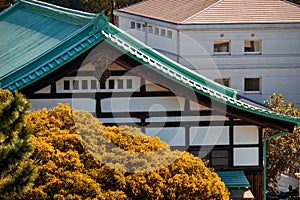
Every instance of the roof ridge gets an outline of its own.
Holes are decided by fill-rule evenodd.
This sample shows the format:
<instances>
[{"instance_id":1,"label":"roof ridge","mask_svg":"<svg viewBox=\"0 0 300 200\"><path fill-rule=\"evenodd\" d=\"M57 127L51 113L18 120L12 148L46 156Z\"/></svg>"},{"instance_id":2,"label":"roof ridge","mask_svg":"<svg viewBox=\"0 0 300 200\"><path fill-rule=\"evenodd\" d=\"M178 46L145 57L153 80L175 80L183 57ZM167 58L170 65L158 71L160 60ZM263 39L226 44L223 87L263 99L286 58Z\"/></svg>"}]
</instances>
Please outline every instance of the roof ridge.
<instances>
[{"instance_id":1,"label":"roof ridge","mask_svg":"<svg viewBox=\"0 0 300 200\"><path fill-rule=\"evenodd\" d=\"M202 10L196 13L184 20L179 23L183 23L187 21L197 15L207 10L212 7L213 7L218 4L222 2L223 1L225 0L220 0L216 2Z\"/></svg>"}]
</instances>

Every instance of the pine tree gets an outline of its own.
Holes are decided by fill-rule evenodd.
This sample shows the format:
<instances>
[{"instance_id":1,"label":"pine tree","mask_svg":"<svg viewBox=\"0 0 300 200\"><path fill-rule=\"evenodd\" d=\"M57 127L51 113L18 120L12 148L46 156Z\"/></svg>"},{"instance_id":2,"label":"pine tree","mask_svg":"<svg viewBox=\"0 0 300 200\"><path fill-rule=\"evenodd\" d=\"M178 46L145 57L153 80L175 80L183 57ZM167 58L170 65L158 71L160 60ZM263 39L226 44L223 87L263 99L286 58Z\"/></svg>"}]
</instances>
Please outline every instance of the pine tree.
<instances>
[{"instance_id":1,"label":"pine tree","mask_svg":"<svg viewBox=\"0 0 300 200\"><path fill-rule=\"evenodd\" d=\"M29 188L35 177L35 168L30 159L29 158L33 150L33 146L30 140L32 133L31 129L26 126L24 119L26 113L30 107L30 103L20 94L16 92L12 94L12 93L6 90L0 90L0 199L16 199L20 198L25 190Z\"/></svg>"}]
</instances>

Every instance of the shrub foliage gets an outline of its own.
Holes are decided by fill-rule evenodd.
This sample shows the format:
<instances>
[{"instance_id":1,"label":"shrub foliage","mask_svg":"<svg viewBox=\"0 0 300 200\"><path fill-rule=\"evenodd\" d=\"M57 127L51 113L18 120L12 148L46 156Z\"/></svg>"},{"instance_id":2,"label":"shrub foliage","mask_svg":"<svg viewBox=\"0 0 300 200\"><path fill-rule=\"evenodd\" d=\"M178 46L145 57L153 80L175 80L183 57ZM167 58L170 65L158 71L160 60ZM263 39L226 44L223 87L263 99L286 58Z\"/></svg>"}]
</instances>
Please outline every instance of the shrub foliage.
<instances>
[{"instance_id":1,"label":"shrub foliage","mask_svg":"<svg viewBox=\"0 0 300 200\"><path fill-rule=\"evenodd\" d=\"M229 194L227 189L216 173L205 167L201 159L186 152L171 151L169 146L157 137L150 137L140 132L135 128L126 126L116 127L107 127L100 123L89 113L82 111L71 110L69 106L61 104L51 110L43 109L28 116L27 121L35 130L34 142L37 147L34 153L34 158L38 166L39 175L33 188L26 193L26 199L201 199L205 200L214 199L229 199Z\"/></svg>"}]
</instances>

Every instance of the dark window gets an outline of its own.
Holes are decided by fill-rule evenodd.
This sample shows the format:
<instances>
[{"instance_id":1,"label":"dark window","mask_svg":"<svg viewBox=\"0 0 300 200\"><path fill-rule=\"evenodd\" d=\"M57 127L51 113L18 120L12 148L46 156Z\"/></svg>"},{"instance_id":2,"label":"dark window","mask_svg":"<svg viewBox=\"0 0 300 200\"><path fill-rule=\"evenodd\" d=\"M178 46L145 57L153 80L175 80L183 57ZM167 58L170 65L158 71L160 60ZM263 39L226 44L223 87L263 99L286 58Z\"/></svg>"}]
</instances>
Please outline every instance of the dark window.
<instances>
[{"instance_id":1,"label":"dark window","mask_svg":"<svg viewBox=\"0 0 300 200\"><path fill-rule=\"evenodd\" d=\"M73 88L74 90L78 90L79 88L79 80L73 80Z\"/></svg>"},{"instance_id":2,"label":"dark window","mask_svg":"<svg viewBox=\"0 0 300 200\"><path fill-rule=\"evenodd\" d=\"M215 40L214 43L214 53L229 53L230 51L230 40Z\"/></svg>"},{"instance_id":3,"label":"dark window","mask_svg":"<svg viewBox=\"0 0 300 200\"><path fill-rule=\"evenodd\" d=\"M229 150L226 148L217 148L219 147L213 149L202 147L203 148L192 147L192 149L189 149L189 152L196 156L200 157L204 162L207 162L208 160L209 166L216 168L216 169L225 168L229 167L230 163L229 162Z\"/></svg>"},{"instance_id":4,"label":"dark window","mask_svg":"<svg viewBox=\"0 0 300 200\"><path fill-rule=\"evenodd\" d=\"M245 40L244 43L244 51L247 52L253 52L260 53L260 40Z\"/></svg>"},{"instance_id":5,"label":"dark window","mask_svg":"<svg viewBox=\"0 0 300 200\"><path fill-rule=\"evenodd\" d=\"M212 150L211 155L211 159L210 157L211 163L211 164L213 167L224 166L228 166L229 164L229 154L228 150Z\"/></svg>"},{"instance_id":6,"label":"dark window","mask_svg":"<svg viewBox=\"0 0 300 200\"><path fill-rule=\"evenodd\" d=\"M214 79L214 81L220 84L225 86L230 87L230 79L228 78L216 78L218 79Z\"/></svg>"},{"instance_id":7,"label":"dark window","mask_svg":"<svg viewBox=\"0 0 300 200\"><path fill-rule=\"evenodd\" d=\"M88 81L86 80L82 80L82 89L88 89Z\"/></svg>"},{"instance_id":8,"label":"dark window","mask_svg":"<svg viewBox=\"0 0 300 200\"><path fill-rule=\"evenodd\" d=\"M135 24L137 25L137 29L140 30L141 30L141 23L139 23Z\"/></svg>"},{"instance_id":9,"label":"dark window","mask_svg":"<svg viewBox=\"0 0 300 200\"><path fill-rule=\"evenodd\" d=\"M155 35L159 35L159 28L155 27L154 29L154 33Z\"/></svg>"},{"instance_id":10,"label":"dark window","mask_svg":"<svg viewBox=\"0 0 300 200\"><path fill-rule=\"evenodd\" d=\"M106 89L106 82L100 82L100 89Z\"/></svg>"},{"instance_id":11,"label":"dark window","mask_svg":"<svg viewBox=\"0 0 300 200\"><path fill-rule=\"evenodd\" d=\"M244 91L247 92L247 91L252 92L260 92L260 78L245 78L244 83Z\"/></svg>"},{"instance_id":12,"label":"dark window","mask_svg":"<svg viewBox=\"0 0 300 200\"><path fill-rule=\"evenodd\" d=\"M172 38L172 31L168 30L167 32L167 36L168 38Z\"/></svg>"},{"instance_id":13,"label":"dark window","mask_svg":"<svg viewBox=\"0 0 300 200\"><path fill-rule=\"evenodd\" d=\"M109 80L109 89L114 89L114 80Z\"/></svg>"},{"instance_id":14,"label":"dark window","mask_svg":"<svg viewBox=\"0 0 300 200\"><path fill-rule=\"evenodd\" d=\"M132 80L131 79L127 79L127 89L132 89Z\"/></svg>"},{"instance_id":15,"label":"dark window","mask_svg":"<svg viewBox=\"0 0 300 200\"><path fill-rule=\"evenodd\" d=\"M118 89L123 89L123 80L119 79L118 82Z\"/></svg>"},{"instance_id":16,"label":"dark window","mask_svg":"<svg viewBox=\"0 0 300 200\"><path fill-rule=\"evenodd\" d=\"M97 81L95 80L91 80L91 89L97 89Z\"/></svg>"},{"instance_id":17,"label":"dark window","mask_svg":"<svg viewBox=\"0 0 300 200\"><path fill-rule=\"evenodd\" d=\"M165 29L161 29L161 36L165 37L166 35L166 30Z\"/></svg>"},{"instance_id":18,"label":"dark window","mask_svg":"<svg viewBox=\"0 0 300 200\"><path fill-rule=\"evenodd\" d=\"M64 90L70 90L70 81L69 80L65 80L64 83Z\"/></svg>"},{"instance_id":19,"label":"dark window","mask_svg":"<svg viewBox=\"0 0 300 200\"><path fill-rule=\"evenodd\" d=\"M130 27L131 29L135 29L135 22L131 21Z\"/></svg>"}]
</instances>

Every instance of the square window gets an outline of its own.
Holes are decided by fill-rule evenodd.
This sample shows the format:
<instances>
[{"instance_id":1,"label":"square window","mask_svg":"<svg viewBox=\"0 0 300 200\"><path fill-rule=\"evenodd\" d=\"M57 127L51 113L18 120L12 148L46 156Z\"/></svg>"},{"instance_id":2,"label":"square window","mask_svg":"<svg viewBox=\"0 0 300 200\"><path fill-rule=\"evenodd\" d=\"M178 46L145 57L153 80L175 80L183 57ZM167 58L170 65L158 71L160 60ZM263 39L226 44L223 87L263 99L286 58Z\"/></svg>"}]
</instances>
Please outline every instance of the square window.
<instances>
[{"instance_id":1,"label":"square window","mask_svg":"<svg viewBox=\"0 0 300 200\"><path fill-rule=\"evenodd\" d=\"M131 29L135 29L135 22L131 21L130 26Z\"/></svg>"},{"instance_id":2,"label":"square window","mask_svg":"<svg viewBox=\"0 0 300 200\"><path fill-rule=\"evenodd\" d=\"M123 89L123 80L119 79L118 82L118 89Z\"/></svg>"},{"instance_id":3,"label":"square window","mask_svg":"<svg viewBox=\"0 0 300 200\"><path fill-rule=\"evenodd\" d=\"M220 166L228 166L229 164L229 154L228 150L212 150L211 155L211 164L213 167Z\"/></svg>"},{"instance_id":4,"label":"square window","mask_svg":"<svg viewBox=\"0 0 300 200\"><path fill-rule=\"evenodd\" d=\"M148 26L148 31L149 33L153 33L153 26Z\"/></svg>"},{"instance_id":5,"label":"square window","mask_svg":"<svg viewBox=\"0 0 300 200\"><path fill-rule=\"evenodd\" d=\"M141 30L141 23L139 23L135 24L137 25L137 29L140 30Z\"/></svg>"},{"instance_id":6,"label":"square window","mask_svg":"<svg viewBox=\"0 0 300 200\"><path fill-rule=\"evenodd\" d=\"M114 80L109 80L109 89L114 89Z\"/></svg>"},{"instance_id":7,"label":"square window","mask_svg":"<svg viewBox=\"0 0 300 200\"><path fill-rule=\"evenodd\" d=\"M64 83L64 90L70 90L70 81L69 80L65 80Z\"/></svg>"},{"instance_id":8,"label":"square window","mask_svg":"<svg viewBox=\"0 0 300 200\"><path fill-rule=\"evenodd\" d=\"M86 80L82 80L82 89L88 89L88 81Z\"/></svg>"},{"instance_id":9,"label":"square window","mask_svg":"<svg viewBox=\"0 0 300 200\"><path fill-rule=\"evenodd\" d=\"M161 29L161 34L160 35L164 37L166 36L166 30L165 29Z\"/></svg>"},{"instance_id":10,"label":"square window","mask_svg":"<svg viewBox=\"0 0 300 200\"><path fill-rule=\"evenodd\" d=\"M127 89L132 89L132 80L131 79L127 79Z\"/></svg>"},{"instance_id":11,"label":"square window","mask_svg":"<svg viewBox=\"0 0 300 200\"><path fill-rule=\"evenodd\" d=\"M256 53L260 53L261 51L261 44L260 40L245 40L244 43L244 52L247 54Z\"/></svg>"},{"instance_id":12,"label":"square window","mask_svg":"<svg viewBox=\"0 0 300 200\"><path fill-rule=\"evenodd\" d=\"M78 90L79 88L79 80L73 80L73 88L74 90Z\"/></svg>"},{"instance_id":13,"label":"square window","mask_svg":"<svg viewBox=\"0 0 300 200\"><path fill-rule=\"evenodd\" d=\"M225 86L230 87L230 78L216 78L218 79L214 79L214 81L220 84Z\"/></svg>"},{"instance_id":14,"label":"square window","mask_svg":"<svg viewBox=\"0 0 300 200\"><path fill-rule=\"evenodd\" d=\"M244 91L247 92L260 92L261 88L260 85L261 79L259 78L245 78L244 81Z\"/></svg>"},{"instance_id":15,"label":"square window","mask_svg":"<svg viewBox=\"0 0 300 200\"><path fill-rule=\"evenodd\" d=\"M167 32L167 36L168 38L172 38L172 31L168 30Z\"/></svg>"},{"instance_id":16,"label":"square window","mask_svg":"<svg viewBox=\"0 0 300 200\"><path fill-rule=\"evenodd\" d=\"M154 29L154 33L155 35L159 35L159 28L155 27Z\"/></svg>"},{"instance_id":17,"label":"square window","mask_svg":"<svg viewBox=\"0 0 300 200\"><path fill-rule=\"evenodd\" d=\"M217 54L229 54L230 52L230 40L215 40L214 43L214 53Z\"/></svg>"},{"instance_id":18,"label":"square window","mask_svg":"<svg viewBox=\"0 0 300 200\"><path fill-rule=\"evenodd\" d=\"M144 24L142 24L142 31L145 31L146 29L146 25Z\"/></svg>"},{"instance_id":19,"label":"square window","mask_svg":"<svg viewBox=\"0 0 300 200\"><path fill-rule=\"evenodd\" d=\"M95 80L91 80L91 89L97 89L97 81Z\"/></svg>"},{"instance_id":20,"label":"square window","mask_svg":"<svg viewBox=\"0 0 300 200\"><path fill-rule=\"evenodd\" d=\"M100 89L106 89L106 82L100 82Z\"/></svg>"}]
</instances>

